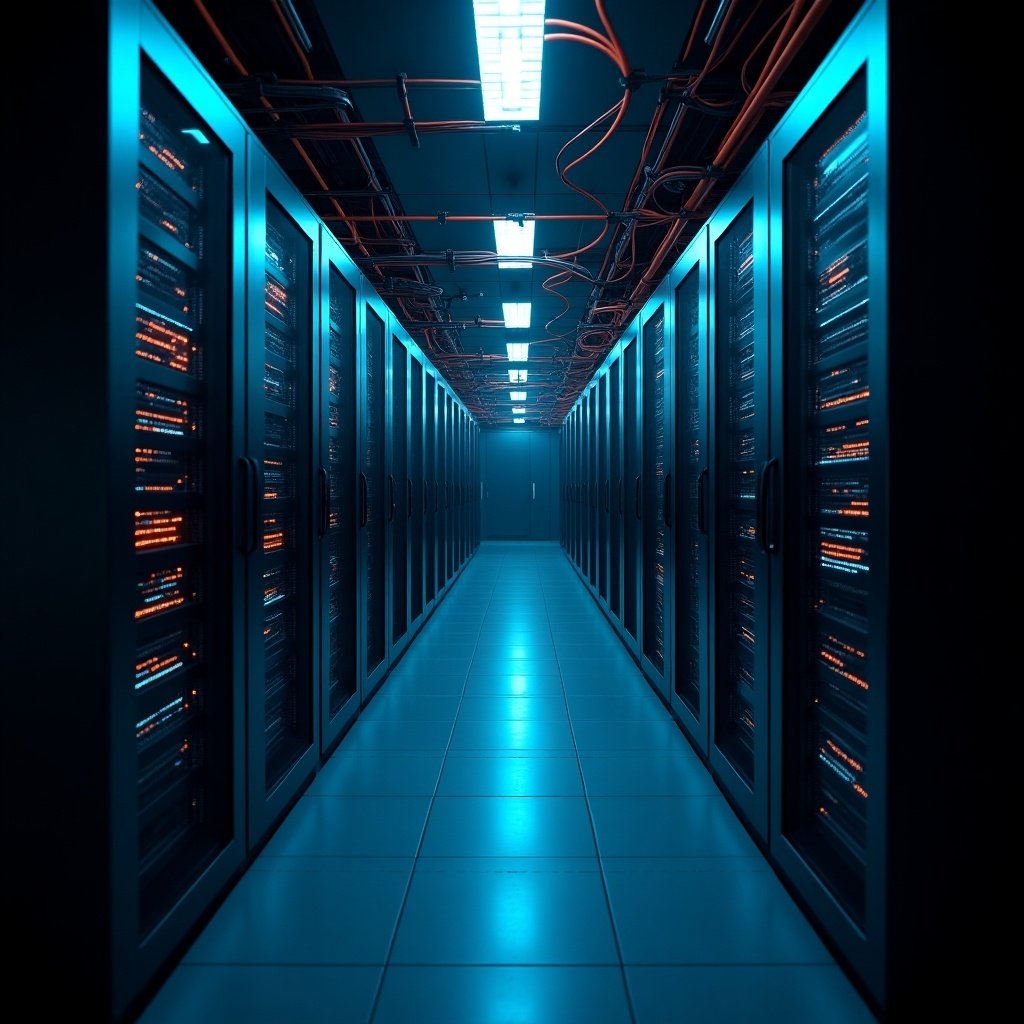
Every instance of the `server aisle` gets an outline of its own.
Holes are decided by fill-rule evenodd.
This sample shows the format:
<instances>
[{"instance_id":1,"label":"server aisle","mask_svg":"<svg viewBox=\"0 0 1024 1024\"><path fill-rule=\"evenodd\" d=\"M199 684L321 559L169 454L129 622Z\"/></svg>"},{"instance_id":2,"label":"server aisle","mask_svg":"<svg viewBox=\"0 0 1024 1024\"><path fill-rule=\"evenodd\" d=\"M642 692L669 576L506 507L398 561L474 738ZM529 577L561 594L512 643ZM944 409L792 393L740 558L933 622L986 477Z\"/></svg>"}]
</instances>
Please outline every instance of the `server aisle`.
<instances>
[{"instance_id":1,"label":"server aisle","mask_svg":"<svg viewBox=\"0 0 1024 1024\"><path fill-rule=\"evenodd\" d=\"M873 1017L771 870L556 543L488 543L476 555L317 777L143 1013L140 1024L279 1021L340 1024L478 1024L497 1020L597 1024L657 1024L661 1022L871 1022Z\"/></svg>"}]
</instances>

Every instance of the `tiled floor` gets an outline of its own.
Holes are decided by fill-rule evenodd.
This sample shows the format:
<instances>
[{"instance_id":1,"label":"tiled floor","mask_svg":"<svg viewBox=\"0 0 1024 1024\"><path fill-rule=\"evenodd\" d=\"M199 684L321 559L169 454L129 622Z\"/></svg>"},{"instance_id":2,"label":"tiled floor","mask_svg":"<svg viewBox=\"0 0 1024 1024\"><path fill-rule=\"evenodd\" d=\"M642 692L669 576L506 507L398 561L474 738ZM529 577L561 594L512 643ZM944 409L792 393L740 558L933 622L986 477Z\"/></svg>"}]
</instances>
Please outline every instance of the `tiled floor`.
<instances>
[{"instance_id":1,"label":"tiled floor","mask_svg":"<svg viewBox=\"0 0 1024 1024\"><path fill-rule=\"evenodd\" d=\"M483 546L352 730L141 1017L146 1024L773 1024L871 1022L873 1017L785 891L555 544L488 543Z\"/></svg>"}]
</instances>

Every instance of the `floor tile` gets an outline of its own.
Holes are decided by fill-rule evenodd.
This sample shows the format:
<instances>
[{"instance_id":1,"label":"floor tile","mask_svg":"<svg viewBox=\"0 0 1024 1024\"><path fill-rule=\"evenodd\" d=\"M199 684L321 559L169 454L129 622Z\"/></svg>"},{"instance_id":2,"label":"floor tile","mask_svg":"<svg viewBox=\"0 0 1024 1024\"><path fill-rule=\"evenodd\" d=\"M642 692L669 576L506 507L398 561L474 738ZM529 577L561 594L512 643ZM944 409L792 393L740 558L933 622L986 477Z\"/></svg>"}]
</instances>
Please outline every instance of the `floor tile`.
<instances>
[{"instance_id":1,"label":"floor tile","mask_svg":"<svg viewBox=\"0 0 1024 1024\"><path fill-rule=\"evenodd\" d=\"M263 850L266 856L402 857L415 855L431 801L427 796L310 796L299 801Z\"/></svg>"},{"instance_id":2,"label":"floor tile","mask_svg":"<svg viewBox=\"0 0 1024 1024\"><path fill-rule=\"evenodd\" d=\"M558 860L526 858L504 859L432 859L417 862L389 964L567 964L618 965L619 961L604 898L600 871L594 858Z\"/></svg>"},{"instance_id":3,"label":"floor tile","mask_svg":"<svg viewBox=\"0 0 1024 1024\"><path fill-rule=\"evenodd\" d=\"M421 857L585 857L596 854L587 803L580 797L474 797L439 797L433 801L421 851Z\"/></svg>"},{"instance_id":4,"label":"floor tile","mask_svg":"<svg viewBox=\"0 0 1024 1024\"><path fill-rule=\"evenodd\" d=\"M620 796L588 798L601 857L718 857L750 856L758 853L757 847L722 796L717 794L708 796Z\"/></svg>"},{"instance_id":5,"label":"floor tile","mask_svg":"<svg viewBox=\"0 0 1024 1024\"><path fill-rule=\"evenodd\" d=\"M556 696L564 700L562 683L559 675L554 672L546 674L508 672L507 674L490 676L476 676L466 681L465 696L501 695L505 694L524 696Z\"/></svg>"},{"instance_id":6,"label":"floor tile","mask_svg":"<svg viewBox=\"0 0 1024 1024\"><path fill-rule=\"evenodd\" d=\"M602 751L670 751L682 753L692 749L679 729L674 723L665 718L661 720L635 721L573 721L573 731L576 743L581 753L596 753Z\"/></svg>"},{"instance_id":7,"label":"floor tile","mask_svg":"<svg viewBox=\"0 0 1024 1024\"><path fill-rule=\"evenodd\" d=\"M475 756L473 752L451 751L445 761L437 796L583 796L583 791L578 761L574 756L551 755L546 752L533 752L542 756L524 756L520 754L502 757L486 751L483 756Z\"/></svg>"},{"instance_id":8,"label":"floor tile","mask_svg":"<svg viewBox=\"0 0 1024 1024\"><path fill-rule=\"evenodd\" d=\"M239 882L185 956L185 963L356 964L381 964L385 961L413 866L413 858L260 857Z\"/></svg>"},{"instance_id":9,"label":"floor tile","mask_svg":"<svg viewBox=\"0 0 1024 1024\"><path fill-rule=\"evenodd\" d=\"M454 967L390 966L386 972L374 1024L514 1024L630 1024L631 1018L619 967L486 967Z\"/></svg>"},{"instance_id":10,"label":"floor tile","mask_svg":"<svg viewBox=\"0 0 1024 1024\"><path fill-rule=\"evenodd\" d=\"M575 745L568 721L483 721L461 720L456 723L452 736L451 750L498 750L541 749L575 751Z\"/></svg>"},{"instance_id":11,"label":"floor tile","mask_svg":"<svg viewBox=\"0 0 1024 1024\"><path fill-rule=\"evenodd\" d=\"M563 721L567 719L566 703L563 696L519 696L513 695L493 696L466 695L463 699L458 712L459 721L476 720L483 721L506 720L546 720Z\"/></svg>"},{"instance_id":12,"label":"floor tile","mask_svg":"<svg viewBox=\"0 0 1024 1024\"><path fill-rule=\"evenodd\" d=\"M648 690L619 695L599 694L570 694L567 699L573 722L594 721L610 721L618 723L628 721L657 721L662 722L666 720L667 710L656 695Z\"/></svg>"},{"instance_id":13,"label":"floor tile","mask_svg":"<svg viewBox=\"0 0 1024 1024\"><path fill-rule=\"evenodd\" d=\"M749 1024L754 1021L772 1024L874 1024L875 1018L837 966L770 966L674 967L627 966L626 975L636 1013L637 1024L680 1024L680 1007L685 1007L685 1024Z\"/></svg>"},{"instance_id":14,"label":"floor tile","mask_svg":"<svg viewBox=\"0 0 1024 1024\"><path fill-rule=\"evenodd\" d=\"M409 721L452 721L459 707L460 694L432 694L404 693L399 689L388 691L386 682L384 691L372 700L362 712L360 717L363 722L379 719L393 719Z\"/></svg>"},{"instance_id":15,"label":"floor tile","mask_svg":"<svg viewBox=\"0 0 1024 1024\"><path fill-rule=\"evenodd\" d=\"M610 901L625 963L651 964L832 963L833 959L765 861L759 857L738 857L663 859L631 858L603 860Z\"/></svg>"},{"instance_id":16,"label":"floor tile","mask_svg":"<svg viewBox=\"0 0 1024 1024\"><path fill-rule=\"evenodd\" d=\"M588 796L684 796L717 795L719 791L706 768L696 755L683 752L655 752L647 753L629 751L616 753L580 754L580 760Z\"/></svg>"},{"instance_id":17,"label":"floor tile","mask_svg":"<svg viewBox=\"0 0 1024 1024\"><path fill-rule=\"evenodd\" d=\"M321 796L382 796L433 795L441 771L444 755L439 752L421 752L393 751L370 753L354 748L340 747L322 768L307 790L307 794Z\"/></svg>"},{"instance_id":18,"label":"floor tile","mask_svg":"<svg viewBox=\"0 0 1024 1024\"><path fill-rule=\"evenodd\" d=\"M367 1024L383 967L327 966L225 966L188 965L177 968L138 1020L140 1024L279 1024Z\"/></svg>"},{"instance_id":19,"label":"floor tile","mask_svg":"<svg viewBox=\"0 0 1024 1024\"><path fill-rule=\"evenodd\" d=\"M449 742L452 726L450 721L425 721L413 722L393 719L365 720L359 719L343 739L341 746L349 750L358 748L365 751L380 750L418 750L443 751Z\"/></svg>"}]
</instances>

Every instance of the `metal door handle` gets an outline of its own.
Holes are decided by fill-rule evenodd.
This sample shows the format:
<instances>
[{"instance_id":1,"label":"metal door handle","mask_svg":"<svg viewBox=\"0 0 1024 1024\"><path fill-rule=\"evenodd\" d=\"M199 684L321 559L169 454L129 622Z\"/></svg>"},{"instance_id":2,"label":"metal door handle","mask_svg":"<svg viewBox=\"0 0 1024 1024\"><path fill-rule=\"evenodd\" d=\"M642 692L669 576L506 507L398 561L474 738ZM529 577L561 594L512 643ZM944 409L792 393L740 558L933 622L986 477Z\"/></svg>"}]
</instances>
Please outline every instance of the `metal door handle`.
<instances>
[{"instance_id":1,"label":"metal door handle","mask_svg":"<svg viewBox=\"0 0 1024 1024\"><path fill-rule=\"evenodd\" d=\"M360 471L360 501L361 505L360 518L360 528L366 528L368 521L368 483L366 475Z\"/></svg>"},{"instance_id":2,"label":"metal door handle","mask_svg":"<svg viewBox=\"0 0 1024 1024\"><path fill-rule=\"evenodd\" d=\"M774 531L769 529L769 490L770 480L778 463L777 458L772 458L763 463L758 477L756 499L756 527L758 543L763 553L770 554L776 550L776 544L773 535Z\"/></svg>"},{"instance_id":3,"label":"metal door handle","mask_svg":"<svg viewBox=\"0 0 1024 1024\"><path fill-rule=\"evenodd\" d=\"M428 513L428 503L429 494L428 481L424 478L423 483L422 516L426 517Z\"/></svg>"},{"instance_id":4,"label":"metal door handle","mask_svg":"<svg viewBox=\"0 0 1024 1024\"><path fill-rule=\"evenodd\" d=\"M618 514L622 517L624 512L623 477L618 479Z\"/></svg>"},{"instance_id":5,"label":"metal door handle","mask_svg":"<svg viewBox=\"0 0 1024 1024\"><path fill-rule=\"evenodd\" d=\"M641 502L641 477L639 474L635 480L635 515L637 520L642 519Z\"/></svg>"},{"instance_id":6,"label":"metal door handle","mask_svg":"<svg viewBox=\"0 0 1024 1024\"><path fill-rule=\"evenodd\" d=\"M535 501L536 499L536 486L535 482L532 482L531 487L532 485L532 500Z\"/></svg>"},{"instance_id":7,"label":"metal door handle","mask_svg":"<svg viewBox=\"0 0 1024 1024\"><path fill-rule=\"evenodd\" d=\"M394 522L396 510L395 485L395 479L393 475L388 474L389 496L389 512L388 523Z\"/></svg>"},{"instance_id":8,"label":"metal door handle","mask_svg":"<svg viewBox=\"0 0 1024 1024\"><path fill-rule=\"evenodd\" d=\"M706 486L709 472L706 466L700 473L697 480L697 520L698 530L707 536L708 532L706 518Z\"/></svg>"},{"instance_id":9,"label":"metal door handle","mask_svg":"<svg viewBox=\"0 0 1024 1024\"><path fill-rule=\"evenodd\" d=\"M664 485L664 510L663 514L666 528L672 528L672 473L666 474Z\"/></svg>"},{"instance_id":10,"label":"metal door handle","mask_svg":"<svg viewBox=\"0 0 1024 1024\"><path fill-rule=\"evenodd\" d=\"M257 542L259 518L258 472L255 460L248 457L239 457L242 522L242 533L240 547L241 553L248 556L255 552Z\"/></svg>"},{"instance_id":11,"label":"metal door handle","mask_svg":"<svg viewBox=\"0 0 1024 1024\"><path fill-rule=\"evenodd\" d=\"M320 485L320 513L319 536L323 537L327 534L329 526L330 502L330 486L329 477L326 468L320 467L318 472Z\"/></svg>"},{"instance_id":12,"label":"metal door handle","mask_svg":"<svg viewBox=\"0 0 1024 1024\"><path fill-rule=\"evenodd\" d=\"M606 477L605 484L605 510L606 514L610 514L610 479Z\"/></svg>"},{"instance_id":13,"label":"metal door handle","mask_svg":"<svg viewBox=\"0 0 1024 1024\"><path fill-rule=\"evenodd\" d=\"M413 514L413 486L411 478L407 478L407 518L411 519Z\"/></svg>"}]
</instances>

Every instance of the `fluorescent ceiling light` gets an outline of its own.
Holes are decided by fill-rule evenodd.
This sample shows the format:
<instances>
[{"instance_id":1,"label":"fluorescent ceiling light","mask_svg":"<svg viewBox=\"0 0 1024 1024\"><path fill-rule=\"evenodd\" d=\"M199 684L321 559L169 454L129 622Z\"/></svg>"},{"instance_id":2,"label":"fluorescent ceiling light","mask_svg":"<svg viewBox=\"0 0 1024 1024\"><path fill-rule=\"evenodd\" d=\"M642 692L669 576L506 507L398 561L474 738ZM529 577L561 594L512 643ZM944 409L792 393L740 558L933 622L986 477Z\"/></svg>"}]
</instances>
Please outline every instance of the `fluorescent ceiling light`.
<instances>
[{"instance_id":1,"label":"fluorescent ceiling light","mask_svg":"<svg viewBox=\"0 0 1024 1024\"><path fill-rule=\"evenodd\" d=\"M515 415L521 414L525 414L526 410L525 405L520 407L513 407L511 412Z\"/></svg>"},{"instance_id":2,"label":"fluorescent ceiling light","mask_svg":"<svg viewBox=\"0 0 1024 1024\"><path fill-rule=\"evenodd\" d=\"M525 418L519 417L513 417L513 424L525 424Z\"/></svg>"},{"instance_id":3,"label":"fluorescent ceiling light","mask_svg":"<svg viewBox=\"0 0 1024 1024\"><path fill-rule=\"evenodd\" d=\"M545 10L544 0L474 0L473 4L485 121L538 120L539 113Z\"/></svg>"},{"instance_id":4,"label":"fluorescent ceiling light","mask_svg":"<svg viewBox=\"0 0 1024 1024\"><path fill-rule=\"evenodd\" d=\"M504 321L505 328L529 328L531 320L531 302L502 302Z\"/></svg>"},{"instance_id":5,"label":"fluorescent ceiling light","mask_svg":"<svg viewBox=\"0 0 1024 1024\"><path fill-rule=\"evenodd\" d=\"M495 252L500 257L519 257L532 258L534 253L535 220L527 220L520 224L514 220L493 221L495 240ZM498 269L530 268L532 264L528 259L512 260L498 260Z\"/></svg>"},{"instance_id":6,"label":"fluorescent ceiling light","mask_svg":"<svg viewBox=\"0 0 1024 1024\"><path fill-rule=\"evenodd\" d=\"M528 375L528 371L524 369L513 369L508 371L509 378L509 382L515 384L523 384L527 383Z\"/></svg>"},{"instance_id":7,"label":"fluorescent ceiling light","mask_svg":"<svg viewBox=\"0 0 1024 1024\"><path fill-rule=\"evenodd\" d=\"M511 402L525 402L527 399L527 391L510 391L509 393Z\"/></svg>"},{"instance_id":8,"label":"fluorescent ceiling light","mask_svg":"<svg viewBox=\"0 0 1024 1024\"><path fill-rule=\"evenodd\" d=\"M209 140L201 129L197 128L187 128L181 130L183 135L184 134L191 136L200 144L205 145L209 145Z\"/></svg>"},{"instance_id":9,"label":"fluorescent ceiling light","mask_svg":"<svg viewBox=\"0 0 1024 1024\"><path fill-rule=\"evenodd\" d=\"M506 345L509 361L516 362L523 362L528 361L529 353L529 343L507 343Z\"/></svg>"}]
</instances>

